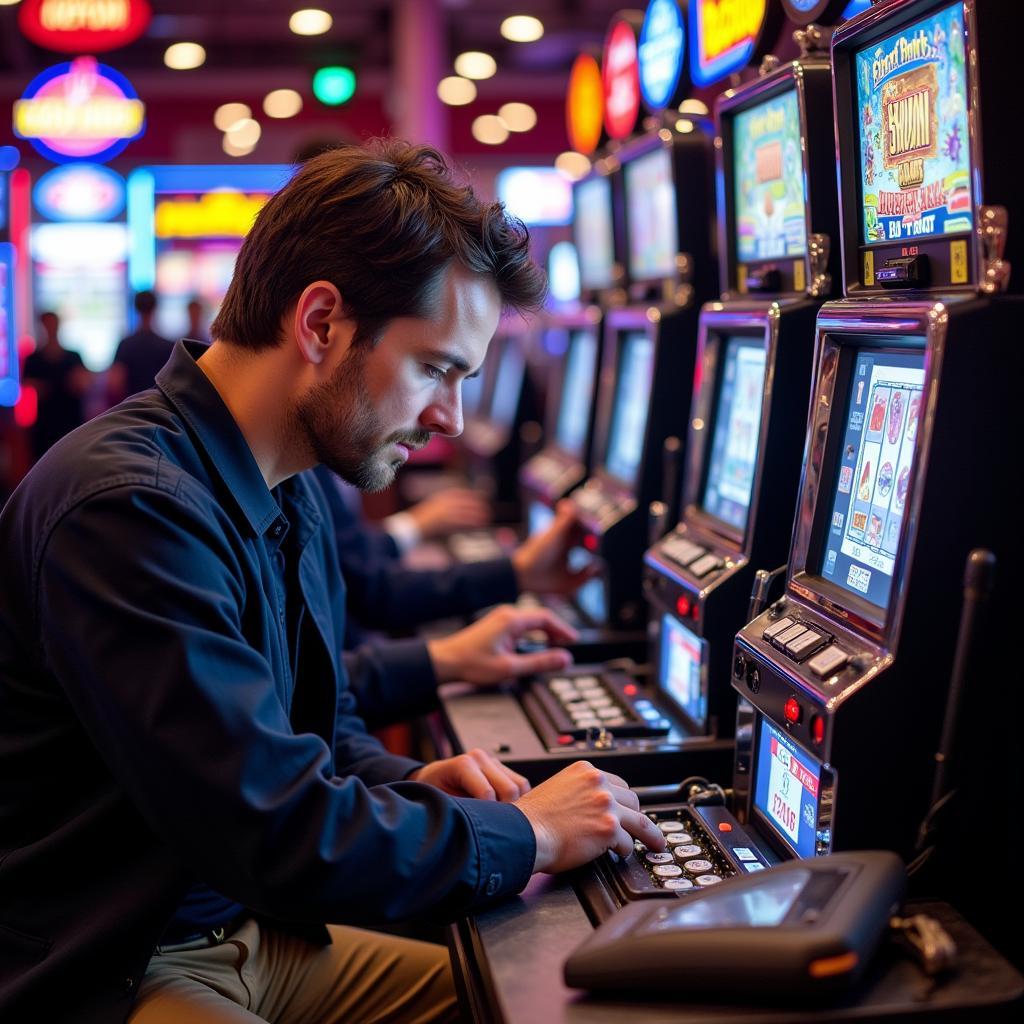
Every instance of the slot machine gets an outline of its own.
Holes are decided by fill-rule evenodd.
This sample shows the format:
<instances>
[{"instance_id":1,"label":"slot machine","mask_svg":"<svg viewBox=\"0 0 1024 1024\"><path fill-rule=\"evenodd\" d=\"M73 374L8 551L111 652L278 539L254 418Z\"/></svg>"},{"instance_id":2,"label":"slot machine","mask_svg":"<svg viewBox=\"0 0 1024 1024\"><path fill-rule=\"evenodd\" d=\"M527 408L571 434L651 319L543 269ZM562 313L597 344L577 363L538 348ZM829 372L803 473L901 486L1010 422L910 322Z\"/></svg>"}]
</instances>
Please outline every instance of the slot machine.
<instances>
[{"instance_id":1,"label":"slot machine","mask_svg":"<svg viewBox=\"0 0 1024 1024\"><path fill-rule=\"evenodd\" d=\"M620 148L614 158L621 163L630 304L605 313L592 469L588 480L569 494L585 531L580 557L597 557L602 570L568 601L549 602L584 635L592 661L641 651L647 623L641 589L643 554L650 532L649 506L662 498L666 439L685 437L701 301L716 287L717 273L711 241L712 136L708 124L695 120L686 122L687 131L655 130ZM453 694L442 700L446 729L457 750L481 745L535 782L582 756L603 759L611 769L639 782L663 781L666 770L662 757L677 754L686 739L674 723L648 703L637 706L629 699L640 691L635 683L623 677L621 690L610 690L598 674L584 671L550 685L548 680L501 692ZM713 766L727 767L729 745L711 736L697 740ZM589 714L575 721L568 713L573 705L594 701Z\"/></svg>"},{"instance_id":2,"label":"slot machine","mask_svg":"<svg viewBox=\"0 0 1024 1024\"><path fill-rule=\"evenodd\" d=\"M648 807L671 843L667 854L648 851L600 864L600 880L622 900L679 893L784 860L859 848L888 848L909 856L918 826L926 815L957 635L965 559L974 547L991 549L1001 570L986 635L1004 638L1012 627L1018 556L1003 443L1014 428L1012 409L1024 359L1015 339L1022 301L1011 294L1005 244L1008 211L990 203L1010 197L1008 138L986 103L998 103L995 78L1014 37L996 3L890 0L837 29L832 48L845 298L824 304L817 317L815 375L784 595L740 630L733 649L732 682L739 695L732 799L714 786L698 788L686 803ZM998 715L997 685L1008 664L1000 647L972 679L972 702Z\"/></svg>"}]
</instances>

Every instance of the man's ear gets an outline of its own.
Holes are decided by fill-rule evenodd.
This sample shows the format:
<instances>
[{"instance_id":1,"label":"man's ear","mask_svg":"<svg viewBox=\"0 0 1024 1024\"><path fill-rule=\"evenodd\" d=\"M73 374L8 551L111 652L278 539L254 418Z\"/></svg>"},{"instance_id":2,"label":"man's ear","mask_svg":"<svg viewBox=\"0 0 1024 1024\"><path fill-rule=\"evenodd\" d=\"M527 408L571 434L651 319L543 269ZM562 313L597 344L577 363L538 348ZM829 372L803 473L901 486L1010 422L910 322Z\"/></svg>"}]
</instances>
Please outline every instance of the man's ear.
<instances>
[{"instance_id":1,"label":"man's ear","mask_svg":"<svg viewBox=\"0 0 1024 1024\"><path fill-rule=\"evenodd\" d=\"M320 280L309 284L299 296L294 309L292 322L294 339L298 352L306 362L319 366L327 362L335 362L347 350L354 332L354 325L346 318L344 304L337 287L328 281Z\"/></svg>"}]
</instances>

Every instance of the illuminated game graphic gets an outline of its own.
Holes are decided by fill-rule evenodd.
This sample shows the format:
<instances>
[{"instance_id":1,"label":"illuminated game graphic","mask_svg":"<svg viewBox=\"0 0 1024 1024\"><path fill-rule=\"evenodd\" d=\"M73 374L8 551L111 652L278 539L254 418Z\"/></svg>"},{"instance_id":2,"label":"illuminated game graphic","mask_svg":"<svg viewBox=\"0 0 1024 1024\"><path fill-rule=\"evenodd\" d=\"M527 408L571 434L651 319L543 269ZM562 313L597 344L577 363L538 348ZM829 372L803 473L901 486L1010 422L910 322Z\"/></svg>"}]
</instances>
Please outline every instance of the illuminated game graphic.
<instances>
[{"instance_id":1,"label":"illuminated game graphic","mask_svg":"<svg viewBox=\"0 0 1024 1024\"><path fill-rule=\"evenodd\" d=\"M806 213L798 100L796 90L790 90L755 107L738 113L734 120L734 144L737 259L742 262L773 258L803 256L806 251Z\"/></svg>"},{"instance_id":2,"label":"illuminated game graphic","mask_svg":"<svg viewBox=\"0 0 1024 1024\"><path fill-rule=\"evenodd\" d=\"M721 381L703 503L706 512L741 530L746 527L758 453L766 360L765 348L759 339L732 338L728 340L722 365Z\"/></svg>"},{"instance_id":3,"label":"illuminated game graphic","mask_svg":"<svg viewBox=\"0 0 1024 1024\"><path fill-rule=\"evenodd\" d=\"M632 334L626 336L620 365L606 461L606 470L623 481L633 483L641 460L651 387L654 352L654 341L644 334Z\"/></svg>"},{"instance_id":4,"label":"illuminated game graphic","mask_svg":"<svg viewBox=\"0 0 1024 1024\"><path fill-rule=\"evenodd\" d=\"M610 287L613 277L614 251L611 186L608 178L594 177L583 182L577 187L574 198L574 233L580 265L580 282L583 289L598 289Z\"/></svg>"},{"instance_id":5,"label":"illuminated game graphic","mask_svg":"<svg viewBox=\"0 0 1024 1024\"><path fill-rule=\"evenodd\" d=\"M561 396L561 401L556 424L555 439L563 450L579 458L583 456L593 389L595 364L597 353L596 339L589 332L575 332L571 338Z\"/></svg>"},{"instance_id":6,"label":"illuminated game graphic","mask_svg":"<svg viewBox=\"0 0 1024 1024\"><path fill-rule=\"evenodd\" d=\"M670 277L675 273L678 250L678 235L673 177L669 150L659 147L625 164L630 277L642 281Z\"/></svg>"},{"instance_id":7,"label":"illuminated game graphic","mask_svg":"<svg viewBox=\"0 0 1024 1024\"><path fill-rule=\"evenodd\" d=\"M660 672L660 686L686 713L693 720L703 726L707 715L707 698L701 685L702 640L671 615L665 613L662 618L662 638Z\"/></svg>"},{"instance_id":8,"label":"illuminated game graphic","mask_svg":"<svg viewBox=\"0 0 1024 1024\"><path fill-rule=\"evenodd\" d=\"M821 766L763 718L760 727L757 763L757 780L754 805L778 830L799 857L813 856L815 852L815 837Z\"/></svg>"},{"instance_id":9,"label":"illuminated game graphic","mask_svg":"<svg viewBox=\"0 0 1024 1024\"><path fill-rule=\"evenodd\" d=\"M956 4L855 55L861 137L861 191L863 202L863 239L865 243L906 240L969 232L973 222L970 173L963 5Z\"/></svg>"},{"instance_id":10,"label":"illuminated game graphic","mask_svg":"<svg viewBox=\"0 0 1024 1024\"><path fill-rule=\"evenodd\" d=\"M825 577L882 609L887 608L912 472L914 444L920 419L924 379L923 354L899 354L864 351L856 357L850 397L822 572Z\"/></svg>"}]
</instances>

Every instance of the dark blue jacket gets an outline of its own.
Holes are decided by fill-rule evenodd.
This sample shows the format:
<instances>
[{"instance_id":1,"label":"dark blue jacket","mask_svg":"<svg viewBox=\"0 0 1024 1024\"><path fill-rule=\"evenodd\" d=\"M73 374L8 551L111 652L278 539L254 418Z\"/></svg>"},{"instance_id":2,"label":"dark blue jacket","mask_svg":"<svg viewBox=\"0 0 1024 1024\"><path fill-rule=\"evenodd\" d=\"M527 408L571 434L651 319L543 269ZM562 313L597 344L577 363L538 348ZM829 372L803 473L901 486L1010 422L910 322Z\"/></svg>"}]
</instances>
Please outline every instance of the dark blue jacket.
<instances>
[{"instance_id":1,"label":"dark blue jacket","mask_svg":"<svg viewBox=\"0 0 1024 1024\"><path fill-rule=\"evenodd\" d=\"M418 763L390 755L366 731L359 711L380 715L389 700L421 701L434 682L425 649L417 644L361 652L358 678L349 680L337 654L344 629L344 591L321 489L306 473L268 491L243 435L195 361L203 346L179 344L151 389L76 430L53 448L19 487L0 516L0 983L0 1020L92 1023L124 1020L155 943L187 887L200 881L270 919L313 927L324 921L375 922L418 914L457 915L490 898L519 890L529 878L535 854L532 829L513 805L450 798L430 787L401 781ZM288 544L296 566L300 608L281 608L273 561L277 544ZM299 638L293 674L285 632L293 623Z\"/></svg>"},{"instance_id":2,"label":"dark blue jacket","mask_svg":"<svg viewBox=\"0 0 1024 1024\"><path fill-rule=\"evenodd\" d=\"M322 487L330 510L346 590L348 618L345 647L358 643L364 630L408 630L427 622L470 614L483 608L518 599L518 587L512 562L507 558L471 563L456 563L445 569L409 569L401 563L397 547L386 531L365 522L349 505L338 490L337 479L326 467L320 466L314 472Z\"/></svg>"}]
</instances>

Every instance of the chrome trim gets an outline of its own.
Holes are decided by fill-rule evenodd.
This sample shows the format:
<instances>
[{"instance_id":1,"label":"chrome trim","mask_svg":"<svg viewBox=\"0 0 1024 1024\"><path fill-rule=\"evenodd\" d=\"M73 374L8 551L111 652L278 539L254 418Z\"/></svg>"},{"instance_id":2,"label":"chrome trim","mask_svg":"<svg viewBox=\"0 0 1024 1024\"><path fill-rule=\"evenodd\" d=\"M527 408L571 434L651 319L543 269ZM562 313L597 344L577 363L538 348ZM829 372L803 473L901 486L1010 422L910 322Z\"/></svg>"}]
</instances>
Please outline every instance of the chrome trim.
<instances>
[{"instance_id":1,"label":"chrome trim","mask_svg":"<svg viewBox=\"0 0 1024 1024\"><path fill-rule=\"evenodd\" d=\"M786 89L784 83L792 79L796 91L801 122L801 156L804 196L806 250L803 257L807 287L803 292L793 292L788 295L816 294L809 289L815 275L810 256L810 239L814 233L811 221L811 203L808 157L806 144L807 126L805 68L831 68L831 62L827 54L810 54L782 65L736 90L729 90L719 96L715 106L715 173L719 238L719 262L722 299L751 298L747 293L732 292L733 281L730 275L730 248L728 206L734 203L734 197L726 195L725 145L722 130L722 115L741 112L736 108L753 106L775 90L781 95Z\"/></svg>"},{"instance_id":2,"label":"chrome trim","mask_svg":"<svg viewBox=\"0 0 1024 1024\"><path fill-rule=\"evenodd\" d=\"M768 429L774 383L776 354L778 349L781 306L777 301L732 303L727 306L720 302L704 304L699 317L697 365L701 367L700 377L695 376L692 415L688 430L687 461L683 493L683 510L680 519L733 545L742 557L749 557L760 494L765 456L764 446ZM719 389L720 340L743 334L749 337L761 336L766 354L758 451L745 528L741 533L705 511L700 505L700 491L704 475L705 454L710 445L710 418Z\"/></svg>"},{"instance_id":3,"label":"chrome trim","mask_svg":"<svg viewBox=\"0 0 1024 1024\"><path fill-rule=\"evenodd\" d=\"M948 322L948 306L941 300L914 302L874 297L870 299L847 299L824 304L816 322L816 366L811 399L811 410L786 589L829 617L891 651L896 649L905 606L905 585L914 550L931 445ZM848 607L848 595L841 594L846 603L840 604L837 589L808 568L808 556L818 504L831 496L820 489L829 424L835 402L844 408L846 396L834 394L842 346L834 340L835 336L867 340L885 346L888 339L909 336L923 337L925 344L925 378L921 414L913 459L914 466L899 549L895 562L889 602L882 622ZM836 429L844 427L836 420Z\"/></svg>"}]
</instances>

